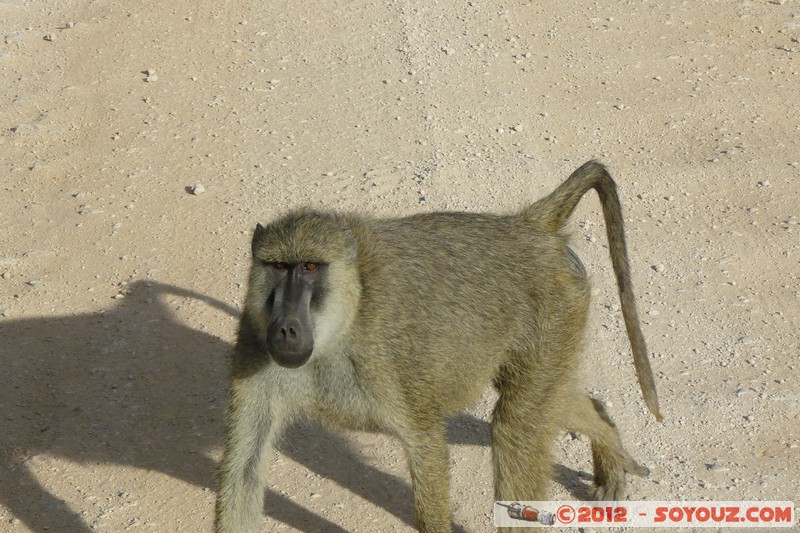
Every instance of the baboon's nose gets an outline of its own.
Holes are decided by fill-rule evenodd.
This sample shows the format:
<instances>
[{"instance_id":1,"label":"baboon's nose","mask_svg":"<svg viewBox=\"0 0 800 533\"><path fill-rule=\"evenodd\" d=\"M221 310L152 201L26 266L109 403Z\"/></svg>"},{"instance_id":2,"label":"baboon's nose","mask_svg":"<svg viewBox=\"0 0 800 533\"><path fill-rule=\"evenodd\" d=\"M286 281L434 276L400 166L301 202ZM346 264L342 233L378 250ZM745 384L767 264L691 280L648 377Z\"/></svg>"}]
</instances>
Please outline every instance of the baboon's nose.
<instances>
[{"instance_id":1,"label":"baboon's nose","mask_svg":"<svg viewBox=\"0 0 800 533\"><path fill-rule=\"evenodd\" d=\"M302 325L298 319L292 317L284 320L282 324L279 324L278 335L278 342L284 343L288 346L291 346L298 342L302 342L302 338L304 329Z\"/></svg>"},{"instance_id":2,"label":"baboon's nose","mask_svg":"<svg viewBox=\"0 0 800 533\"><path fill-rule=\"evenodd\" d=\"M303 364L308 360L313 349L313 337L309 328L297 316L281 317L268 327L267 338L267 347L274 360L283 366L294 368Z\"/></svg>"}]
</instances>

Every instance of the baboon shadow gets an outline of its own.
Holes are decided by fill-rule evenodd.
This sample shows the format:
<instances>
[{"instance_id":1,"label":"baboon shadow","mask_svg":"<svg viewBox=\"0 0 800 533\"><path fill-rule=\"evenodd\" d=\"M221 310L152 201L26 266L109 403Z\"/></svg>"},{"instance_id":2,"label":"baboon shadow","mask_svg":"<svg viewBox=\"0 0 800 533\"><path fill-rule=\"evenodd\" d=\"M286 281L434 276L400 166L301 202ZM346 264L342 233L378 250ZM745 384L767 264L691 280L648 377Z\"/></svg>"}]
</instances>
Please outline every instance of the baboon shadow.
<instances>
[{"instance_id":1,"label":"baboon shadow","mask_svg":"<svg viewBox=\"0 0 800 533\"><path fill-rule=\"evenodd\" d=\"M60 456L78 464L119 464L166 473L199 486L212 487L215 463L207 454L219 442L225 401L224 360L230 345L213 336L185 326L176 319L173 310L190 299L203 301L225 313L237 313L230 306L184 289L157 283L133 282L128 295L108 311L87 314L2 321L0 329L0 400L3 410L0 450L3 464L0 502L32 531L91 532L91 525L33 476L28 462L40 455ZM106 491L112 499L126 487L96 480L104 488L92 487L88 491Z\"/></svg>"},{"instance_id":2,"label":"baboon shadow","mask_svg":"<svg viewBox=\"0 0 800 533\"><path fill-rule=\"evenodd\" d=\"M192 300L204 302L224 314L237 315L239 311L220 301L171 285L139 281L131 284L127 296L108 311L80 315L3 321L0 325L0 399L4 412L0 421L0 452L2 473L0 503L33 532L64 531L89 533L93 528L82 515L36 479L27 463L38 456L58 456L78 464L119 465L160 472L198 486L214 489L215 462L208 452L221 445L226 394L226 357L231 348L230 343L184 325L175 316L174 309ZM415 522L410 484L363 463L345 439L311 424L302 424L290 431L280 450L310 470L328 478L391 513L412 527ZM344 531L341 527L274 492L268 490L264 513L298 530L319 532ZM489 445L488 424L466 415L450 426L450 442ZM89 492L106 491L111 499L126 488L97 480L98 487L87 488Z\"/></svg>"}]
</instances>

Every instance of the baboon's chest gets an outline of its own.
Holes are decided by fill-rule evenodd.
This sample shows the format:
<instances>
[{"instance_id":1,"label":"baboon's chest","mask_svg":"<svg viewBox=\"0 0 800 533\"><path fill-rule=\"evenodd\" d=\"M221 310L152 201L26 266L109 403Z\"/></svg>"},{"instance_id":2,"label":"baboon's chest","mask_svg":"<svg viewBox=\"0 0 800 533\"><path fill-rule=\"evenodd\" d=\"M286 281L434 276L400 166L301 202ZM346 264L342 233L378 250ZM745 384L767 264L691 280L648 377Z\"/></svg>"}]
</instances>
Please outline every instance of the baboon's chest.
<instances>
[{"instance_id":1,"label":"baboon's chest","mask_svg":"<svg viewBox=\"0 0 800 533\"><path fill-rule=\"evenodd\" d=\"M352 429L372 431L379 430L382 425L379 421L380 417L375 403L363 389L354 370L350 364L321 364L315 373L315 383L314 412L310 413L311 417L316 418L325 424Z\"/></svg>"}]
</instances>

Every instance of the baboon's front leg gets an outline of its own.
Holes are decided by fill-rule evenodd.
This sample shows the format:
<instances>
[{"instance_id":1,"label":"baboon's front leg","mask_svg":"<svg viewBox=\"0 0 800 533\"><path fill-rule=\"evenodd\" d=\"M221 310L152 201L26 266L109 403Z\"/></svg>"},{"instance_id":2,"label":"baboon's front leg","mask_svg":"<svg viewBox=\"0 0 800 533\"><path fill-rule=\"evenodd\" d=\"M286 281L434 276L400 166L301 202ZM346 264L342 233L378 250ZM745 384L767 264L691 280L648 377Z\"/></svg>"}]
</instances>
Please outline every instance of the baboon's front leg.
<instances>
[{"instance_id":1,"label":"baboon's front leg","mask_svg":"<svg viewBox=\"0 0 800 533\"><path fill-rule=\"evenodd\" d=\"M452 532L449 501L449 457L443 421L434 427L416 428L401 436L408 460L412 483L418 531L426 533L448 533Z\"/></svg>"},{"instance_id":2,"label":"baboon's front leg","mask_svg":"<svg viewBox=\"0 0 800 533\"><path fill-rule=\"evenodd\" d=\"M257 373L246 378L234 379L232 383L227 417L225 450L218 472L218 491L215 514L215 532L220 533L242 533L257 532L262 514L266 477L265 458L286 422L274 403L270 401L266 380L262 374Z\"/></svg>"}]
</instances>

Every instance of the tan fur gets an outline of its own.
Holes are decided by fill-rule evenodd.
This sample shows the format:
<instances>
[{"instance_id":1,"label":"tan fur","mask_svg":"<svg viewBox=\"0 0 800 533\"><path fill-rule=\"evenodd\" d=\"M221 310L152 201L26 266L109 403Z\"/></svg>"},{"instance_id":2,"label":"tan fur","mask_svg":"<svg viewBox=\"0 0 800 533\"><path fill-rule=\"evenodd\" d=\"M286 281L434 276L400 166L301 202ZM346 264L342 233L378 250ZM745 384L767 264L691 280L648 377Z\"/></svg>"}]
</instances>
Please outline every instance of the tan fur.
<instances>
[{"instance_id":1,"label":"tan fur","mask_svg":"<svg viewBox=\"0 0 800 533\"><path fill-rule=\"evenodd\" d=\"M232 377L225 452L220 468L215 526L217 532L256 532L261 517L265 482L264 455L290 421L303 414L333 427L382 431L397 436L408 457L419 531L450 532L448 453L444 418L463 409L478 398L487 383L493 382L500 393L492 421L495 495L498 500L546 500L551 467L550 446L556 432L567 429L583 432L591 438L597 499L623 499L626 473L647 474L623 449L618 432L600 403L589 398L576 384L577 353L585 327L590 294L585 271L560 231L580 198L590 188L598 189L606 218L612 258L639 379L648 408L660 419L654 384L635 309L619 205L613 182L601 164L589 161L547 197L516 214L507 216L460 213L431 213L396 219L379 219L303 210L285 216L255 233L250 284L232 364ZM275 365L266 350L267 300L274 289L261 261L328 263L325 295L314 314L314 351L307 363L296 369Z\"/></svg>"}]
</instances>

